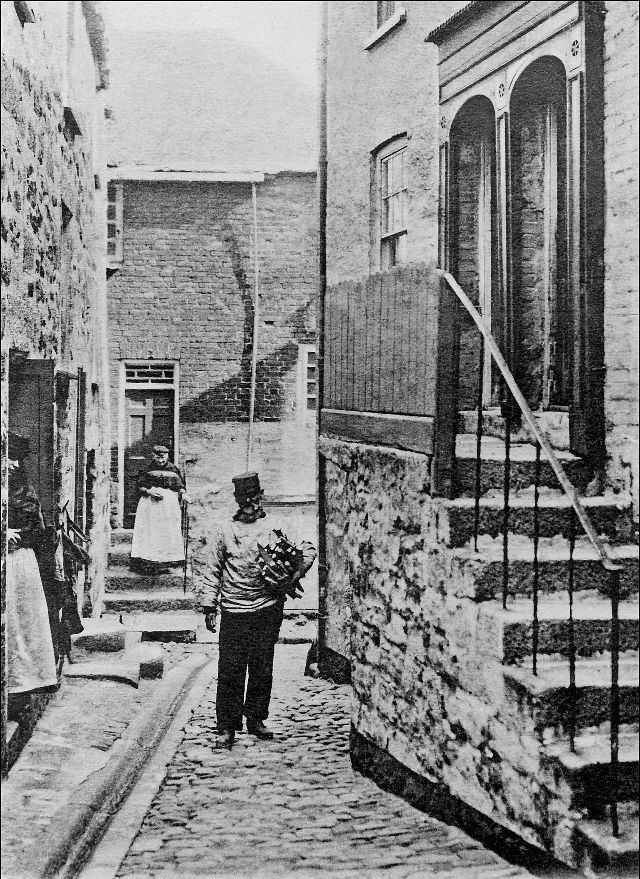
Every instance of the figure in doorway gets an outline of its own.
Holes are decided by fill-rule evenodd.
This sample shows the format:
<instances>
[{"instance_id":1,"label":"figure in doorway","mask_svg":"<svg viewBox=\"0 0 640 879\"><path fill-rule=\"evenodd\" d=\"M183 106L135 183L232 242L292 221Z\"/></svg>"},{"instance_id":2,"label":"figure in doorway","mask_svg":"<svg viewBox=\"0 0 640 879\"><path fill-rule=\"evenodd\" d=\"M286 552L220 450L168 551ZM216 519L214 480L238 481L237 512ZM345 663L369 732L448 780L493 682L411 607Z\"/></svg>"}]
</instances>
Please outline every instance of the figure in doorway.
<instances>
[{"instance_id":1,"label":"figure in doorway","mask_svg":"<svg viewBox=\"0 0 640 879\"><path fill-rule=\"evenodd\" d=\"M132 543L130 568L138 573L164 573L172 567L184 564L185 552L181 527L181 502L189 502L184 482L177 467L169 461L169 451L166 446L158 445L153 447L151 461L147 469L140 477L137 484L140 495L136 512Z\"/></svg>"},{"instance_id":2,"label":"figure in doorway","mask_svg":"<svg viewBox=\"0 0 640 879\"><path fill-rule=\"evenodd\" d=\"M307 541L297 541L291 530L266 514L263 508L263 494L257 472L248 472L232 478L238 510L233 517L219 532L214 546L211 575L199 585L198 606L205 615L205 626L215 632L218 602L221 606L217 695L216 700L218 747L231 748L237 731L242 730L242 716L246 717L247 731L260 739L272 739L274 734L263 723L268 716L272 684L274 649L279 635L286 595L297 597L303 593L299 582L312 565L316 556L315 548ZM282 577L273 575L279 568Z\"/></svg>"},{"instance_id":3,"label":"figure in doorway","mask_svg":"<svg viewBox=\"0 0 640 879\"><path fill-rule=\"evenodd\" d=\"M8 443L8 550L6 572L6 619L7 637L8 691L12 696L57 688L56 662L47 604L36 553L40 553L45 547L47 536L39 498L28 481L23 463L30 451L29 438L9 432Z\"/></svg>"}]
</instances>

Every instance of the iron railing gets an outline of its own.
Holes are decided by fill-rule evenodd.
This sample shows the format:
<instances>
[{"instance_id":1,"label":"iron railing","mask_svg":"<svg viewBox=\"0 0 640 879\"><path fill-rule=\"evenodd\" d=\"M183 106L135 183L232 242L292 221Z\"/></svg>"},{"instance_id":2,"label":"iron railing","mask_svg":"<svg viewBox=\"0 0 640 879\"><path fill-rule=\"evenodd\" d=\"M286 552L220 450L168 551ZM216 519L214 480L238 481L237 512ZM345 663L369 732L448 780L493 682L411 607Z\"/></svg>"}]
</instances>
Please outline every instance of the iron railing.
<instances>
[{"instance_id":1,"label":"iron railing","mask_svg":"<svg viewBox=\"0 0 640 879\"><path fill-rule=\"evenodd\" d=\"M560 486L570 503L570 516L568 530L568 592L567 649L569 666L568 735L571 750L575 752L577 718L576 649L574 617L575 561L576 532L579 523L608 575L611 606L610 645L611 660L610 719L610 756L611 784L610 813L613 836L619 836L618 805L618 749L620 714L619 668L619 639L620 566L611 558L607 545L599 536L573 485L518 385L493 335L478 310L451 274L445 271L442 275L448 286L476 326L482 338L479 348L479 374L477 402L476 448L474 491L474 548L478 552L482 483L481 457L483 432L483 381L486 349L498 368L506 398L503 412L505 420L505 448L502 523L502 605L506 609L509 596L509 534L511 511L511 445L514 409L513 404L517 405L535 440L533 528L533 569L532 670L534 675L538 675L540 562L539 558L541 453L545 456Z\"/></svg>"}]
</instances>

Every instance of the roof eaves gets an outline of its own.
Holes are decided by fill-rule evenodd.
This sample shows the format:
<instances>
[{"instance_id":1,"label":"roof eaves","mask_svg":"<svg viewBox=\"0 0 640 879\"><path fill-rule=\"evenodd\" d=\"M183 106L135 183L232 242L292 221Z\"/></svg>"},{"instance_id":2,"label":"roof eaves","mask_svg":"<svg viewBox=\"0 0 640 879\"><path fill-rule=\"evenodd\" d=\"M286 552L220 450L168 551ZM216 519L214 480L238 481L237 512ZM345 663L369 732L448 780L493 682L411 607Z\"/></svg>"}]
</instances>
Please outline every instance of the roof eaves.
<instances>
[{"instance_id":1,"label":"roof eaves","mask_svg":"<svg viewBox=\"0 0 640 879\"><path fill-rule=\"evenodd\" d=\"M483 12L489 7L494 6L499 4L500 0L474 0L466 5L451 16L427 35L424 42L429 42L439 45L449 36L460 27L466 24Z\"/></svg>"}]
</instances>

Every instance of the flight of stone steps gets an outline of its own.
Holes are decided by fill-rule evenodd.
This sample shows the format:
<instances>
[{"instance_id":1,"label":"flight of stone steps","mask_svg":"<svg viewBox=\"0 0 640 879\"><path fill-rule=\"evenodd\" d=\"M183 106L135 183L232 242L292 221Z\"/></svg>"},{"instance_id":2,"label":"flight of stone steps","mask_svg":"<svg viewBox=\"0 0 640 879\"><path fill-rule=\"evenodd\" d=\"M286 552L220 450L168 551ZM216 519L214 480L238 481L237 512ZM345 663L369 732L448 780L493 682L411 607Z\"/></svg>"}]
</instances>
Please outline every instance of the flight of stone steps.
<instances>
[{"instance_id":1,"label":"flight of stone steps","mask_svg":"<svg viewBox=\"0 0 640 879\"><path fill-rule=\"evenodd\" d=\"M182 567L172 569L168 574L140 574L129 570L132 529L113 529L101 619L106 623L120 623L127 631L140 632L143 642L157 641L176 642L213 641L215 637L206 631L202 614L195 611L195 597L192 587L191 571L188 565L186 578ZM279 643L310 643L317 635L317 575L314 568L305 580L305 597L287 601L279 639Z\"/></svg>"},{"instance_id":2,"label":"flight of stone steps","mask_svg":"<svg viewBox=\"0 0 640 879\"><path fill-rule=\"evenodd\" d=\"M458 497L442 503L438 524L438 537L450 550L457 592L478 602L484 627L495 633L503 667L505 702L503 712L505 742L538 742L532 753L522 753L521 771L529 773L544 793L544 802L531 803L531 826L541 827L549 851L589 875L638 875L638 644L638 545L630 498L612 494L581 499L599 533L608 540L613 558L620 563L620 742L618 778L620 837L612 837L608 803L612 786L609 727L611 658L610 651L611 607L608 576L584 535L576 539L574 557L574 638L576 651L575 752L569 748L570 714L568 644L569 601L568 597L570 506L548 464L542 462L539 523L539 634L537 675L532 667L533 606L534 446L527 443L514 444L511 457L510 594L506 611L502 606L503 543L502 528L504 443L496 437L483 438L482 448L479 552L473 548L476 435L458 436L456 485ZM560 453L564 468L581 494L589 477L582 462L568 453Z\"/></svg>"},{"instance_id":3,"label":"flight of stone steps","mask_svg":"<svg viewBox=\"0 0 640 879\"><path fill-rule=\"evenodd\" d=\"M129 569L132 534L131 529L114 529L112 533L111 544L102 611L102 620L120 621L128 631L141 631L143 641L164 641L191 642L196 640L196 631L202 620L201 615L195 612L190 572L188 568L186 578L183 567L171 568L169 573L155 574L139 574Z\"/></svg>"}]
</instances>

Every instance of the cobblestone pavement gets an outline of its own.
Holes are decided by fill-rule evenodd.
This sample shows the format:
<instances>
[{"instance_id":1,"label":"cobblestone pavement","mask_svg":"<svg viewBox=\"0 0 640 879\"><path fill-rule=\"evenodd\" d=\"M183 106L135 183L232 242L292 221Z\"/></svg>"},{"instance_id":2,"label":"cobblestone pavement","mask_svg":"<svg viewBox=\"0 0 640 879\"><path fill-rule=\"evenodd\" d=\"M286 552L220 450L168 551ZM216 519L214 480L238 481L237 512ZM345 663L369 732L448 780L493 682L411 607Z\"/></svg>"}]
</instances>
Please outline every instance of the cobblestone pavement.
<instances>
[{"instance_id":1,"label":"cobblestone pavement","mask_svg":"<svg viewBox=\"0 0 640 879\"><path fill-rule=\"evenodd\" d=\"M271 743L240 733L232 751L214 750L215 682L209 686L186 726L183 738L138 833L119 868L118 877L209 877L217 879L261 879L265 877L312 877L338 879L399 879L437 876L446 879L496 879L530 875L526 870L510 865L459 830L427 817L352 770L348 754L350 688L303 677L306 645L277 647L274 692L270 725L277 737Z\"/></svg>"}]
</instances>

